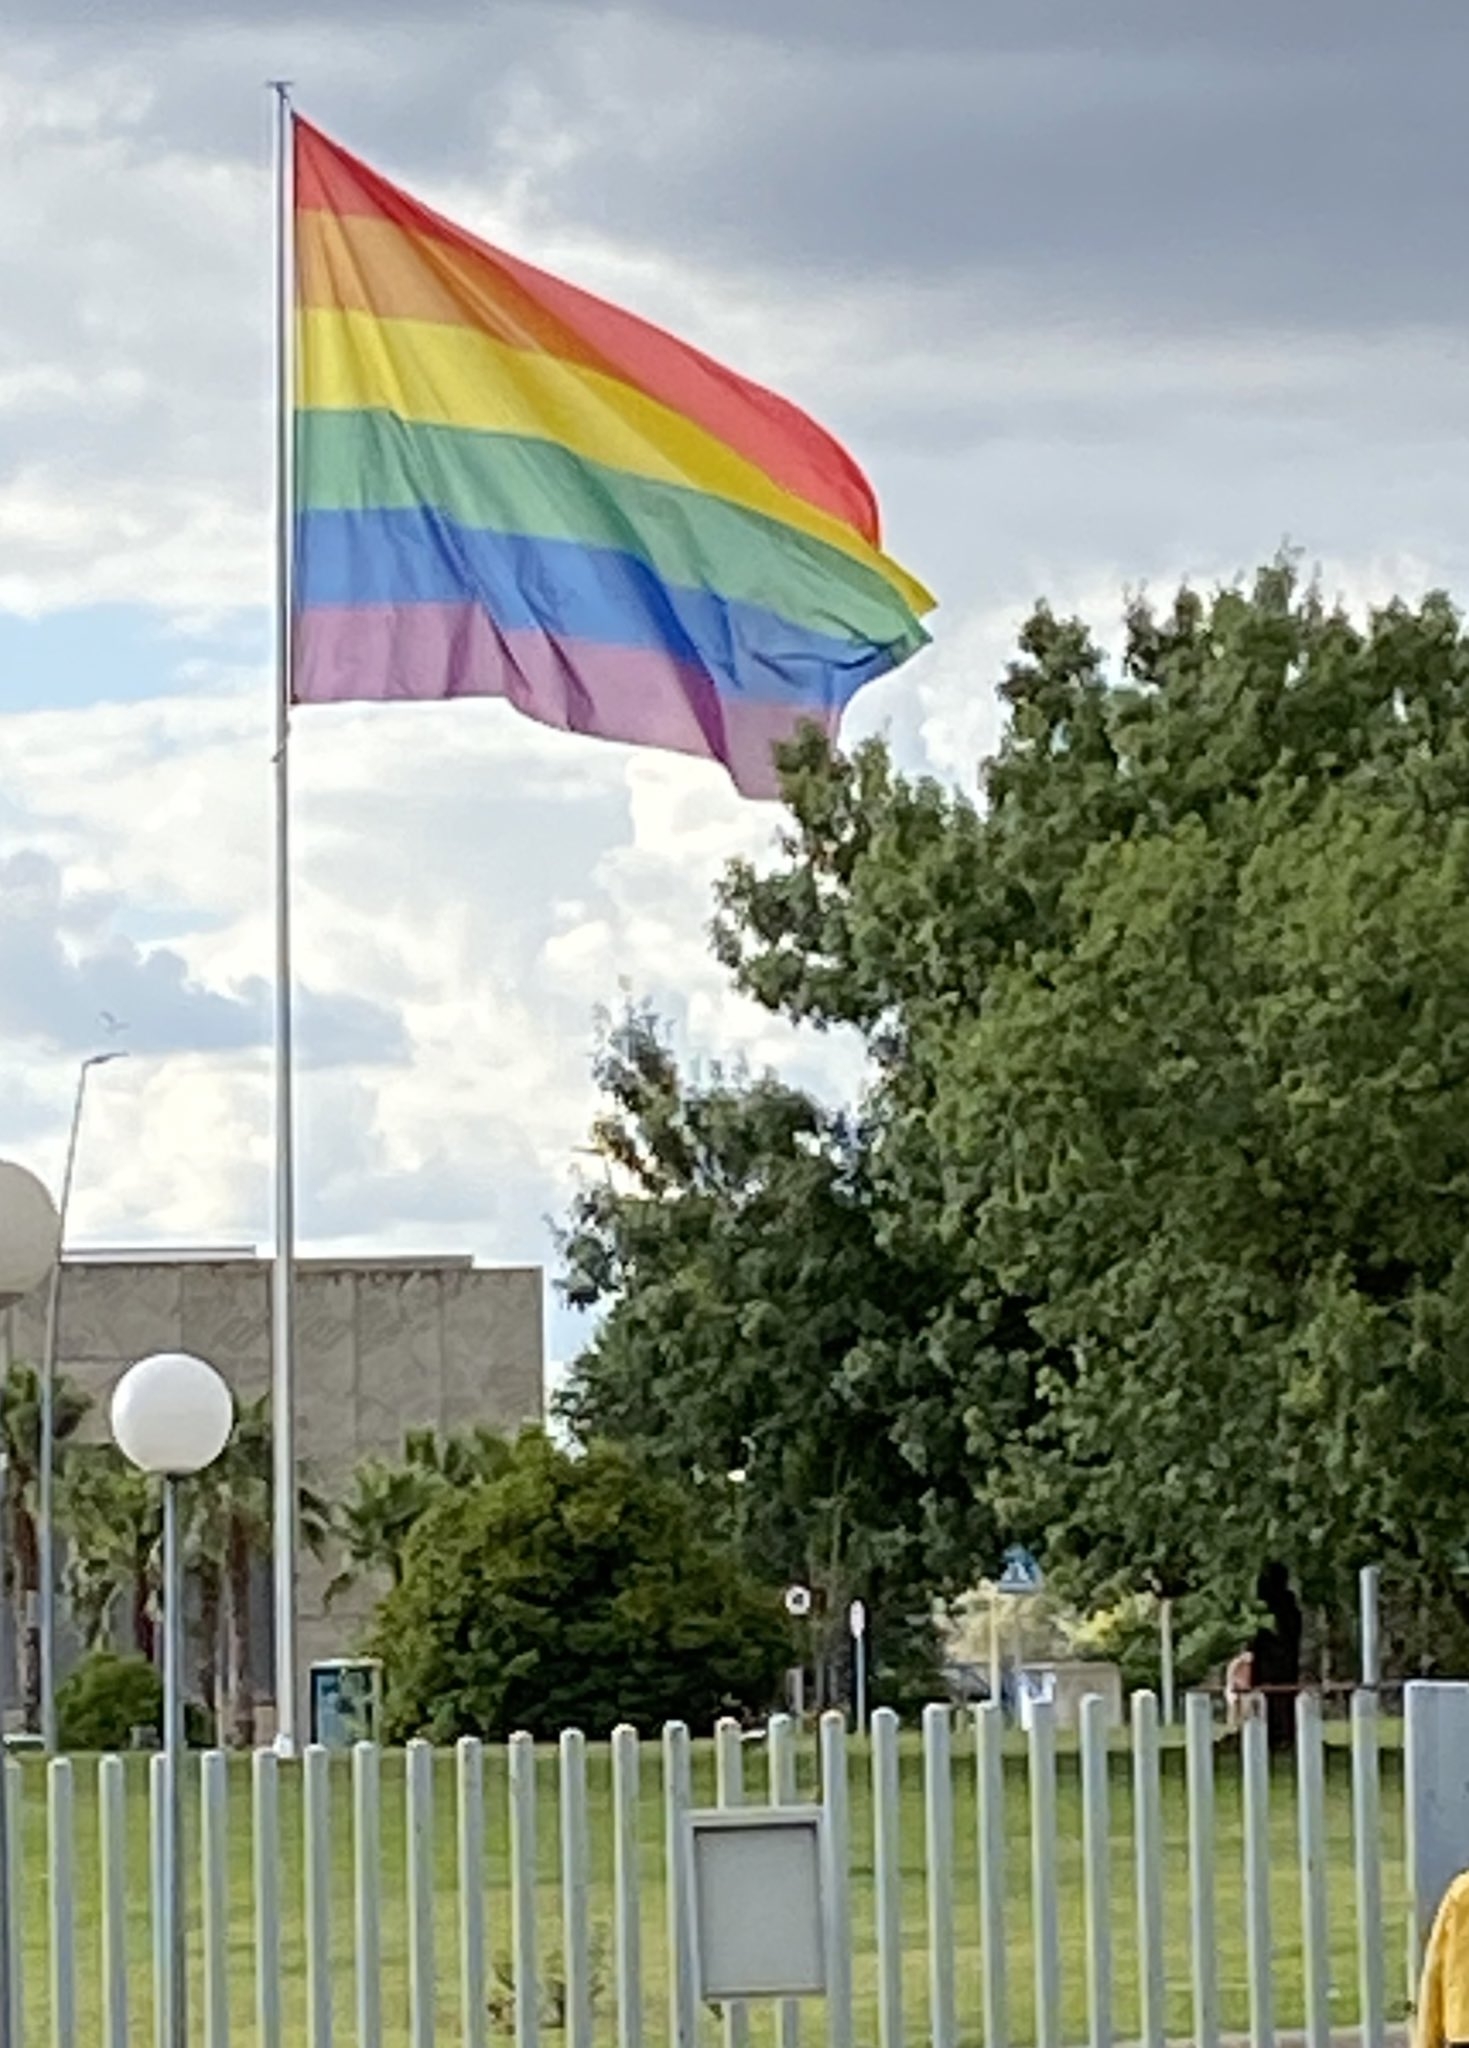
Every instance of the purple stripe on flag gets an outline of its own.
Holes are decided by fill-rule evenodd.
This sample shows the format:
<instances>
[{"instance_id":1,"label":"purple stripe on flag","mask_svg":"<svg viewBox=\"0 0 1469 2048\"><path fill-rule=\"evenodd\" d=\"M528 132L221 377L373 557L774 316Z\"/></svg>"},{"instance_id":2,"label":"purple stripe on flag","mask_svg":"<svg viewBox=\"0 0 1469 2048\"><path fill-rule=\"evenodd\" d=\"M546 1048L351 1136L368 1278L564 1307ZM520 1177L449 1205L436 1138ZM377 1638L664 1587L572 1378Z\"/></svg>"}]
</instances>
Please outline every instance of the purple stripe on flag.
<instances>
[{"instance_id":1,"label":"purple stripe on flag","mask_svg":"<svg viewBox=\"0 0 1469 2048\"><path fill-rule=\"evenodd\" d=\"M671 750L722 762L743 795L770 798L780 793L771 750L809 719L834 735L837 720L830 714L719 695L704 670L658 651L561 638L533 629L502 631L474 604L422 604L403 606L310 607L296 617L294 699L301 704L364 701L418 702L481 696L504 697L523 714L545 725L597 737Z\"/></svg>"}]
</instances>

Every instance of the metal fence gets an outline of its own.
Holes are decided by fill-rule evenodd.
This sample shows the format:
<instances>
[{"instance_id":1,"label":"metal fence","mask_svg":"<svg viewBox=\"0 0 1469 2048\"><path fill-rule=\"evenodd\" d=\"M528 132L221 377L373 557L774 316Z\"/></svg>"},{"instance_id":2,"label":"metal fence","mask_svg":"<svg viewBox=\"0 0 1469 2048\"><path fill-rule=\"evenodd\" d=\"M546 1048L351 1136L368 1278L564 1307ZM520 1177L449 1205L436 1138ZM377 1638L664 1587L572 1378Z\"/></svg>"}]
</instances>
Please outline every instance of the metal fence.
<instances>
[{"instance_id":1,"label":"metal fence","mask_svg":"<svg viewBox=\"0 0 1469 2048\"><path fill-rule=\"evenodd\" d=\"M673 1724L655 1744L622 1729L604 1746L567 1732L553 1753L517 1736L504 1748L307 1754L298 1764L206 1754L189 1771L189 2038L207 2048L549 2047L788 2048L960 2048L1075 2048L1188 2039L1208 2048L1239 2032L1260 2048L1288 2029L1316 2048L1348 2026L1379 2048L1405 2001L1406 1927L1398 1750L1381 1738L1373 1696L1354 1699L1348 1740L1327 1739L1316 1700L1300 1700L1295 1757L1271 1759L1260 1720L1223 1740L1207 1698L1188 1700L1184 1740L1162 1728L1153 1696L1136 1695L1128 1732L1108 1731L1099 1701L1086 1701L1074 1741L1038 1706L1026 1738L1007 1737L996 1709L929 1709L912 1732L883 1710L859 1743L833 1714L808 1738L782 1717L753 1740L728 1723L706 1744ZM168 1763L160 1758L9 1763L14 2040L56 2048L131 2048L155 2041L166 1955L160 1899ZM681 1817L689 1806L821 1800L827 1816L826 1929L829 1995L819 2002L701 2012L695 1998Z\"/></svg>"}]
</instances>

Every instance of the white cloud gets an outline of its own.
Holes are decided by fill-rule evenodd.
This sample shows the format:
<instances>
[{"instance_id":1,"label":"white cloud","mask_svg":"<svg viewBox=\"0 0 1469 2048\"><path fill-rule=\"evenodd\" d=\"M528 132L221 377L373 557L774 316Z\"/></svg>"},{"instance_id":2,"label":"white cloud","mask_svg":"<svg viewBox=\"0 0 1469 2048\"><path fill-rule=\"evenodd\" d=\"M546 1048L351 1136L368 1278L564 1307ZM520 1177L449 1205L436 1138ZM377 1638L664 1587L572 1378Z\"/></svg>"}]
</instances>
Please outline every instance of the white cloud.
<instances>
[{"instance_id":1,"label":"white cloud","mask_svg":"<svg viewBox=\"0 0 1469 2048\"><path fill-rule=\"evenodd\" d=\"M788 1063L793 1034L731 991L704 942L713 879L733 852L759 853L769 842L775 813L737 800L714 769L547 733L495 705L300 713L292 749L296 797L295 962L343 1056L299 1073L302 1234L317 1244L465 1245L490 1255L544 1255L543 1216L563 1206L590 1116L593 1013L628 990L665 1010L687 1055ZM229 697L46 712L0 720L0 774L12 802L0 849L43 881L47 940L62 953L88 913L138 986L154 962L178 963L169 1051L136 1051L92 1096L77 1227L89 1238L263 1239L271 1139L271 1074L253 1010L240 1029L230 988L268 976L273 936L263 704ZM82 981L69 1016L32 1021L28 1066L52 1112L48 1128L0 1113L0 1142L52 1173L78 1054L100 1030L98 983ZM352 1019L397 1019L406 1046L380 1067L353 1056ZM126 906L168 919L166 947L116 936ZM34 902L0 904L0 946L16 922L38 923ZM820 1063L830 1085L852 1078L852 1062L834 1054ZM223 1013L232 1027L215 1053L200 1050ZM108 1007L129 1014L126 975Z\"/></svg>"}]
</instances>

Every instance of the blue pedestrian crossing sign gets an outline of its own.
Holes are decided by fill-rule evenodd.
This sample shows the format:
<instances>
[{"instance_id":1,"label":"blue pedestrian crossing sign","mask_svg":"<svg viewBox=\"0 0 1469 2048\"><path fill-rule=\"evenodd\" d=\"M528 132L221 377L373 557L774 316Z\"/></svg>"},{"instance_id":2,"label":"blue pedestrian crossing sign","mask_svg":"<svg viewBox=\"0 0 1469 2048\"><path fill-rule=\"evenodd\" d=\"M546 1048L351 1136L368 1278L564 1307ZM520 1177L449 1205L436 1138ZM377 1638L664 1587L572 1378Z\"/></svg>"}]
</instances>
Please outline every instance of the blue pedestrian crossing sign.
<instances>
[{"instance_id":1,"label":"blue pedestrian crossing sign","mask_svg":"<svg viewBox=\"0 0 1469 2048\"><path fill-rule=\"evenodd\" d=\"M1022 1546L1012 1546L1005 1551L1002 1573L997 1583L999 1591L1012 1594L1035 1594L1043 1589L1044 1575L1036 1559Z\"/></svg>"}]
</instances>

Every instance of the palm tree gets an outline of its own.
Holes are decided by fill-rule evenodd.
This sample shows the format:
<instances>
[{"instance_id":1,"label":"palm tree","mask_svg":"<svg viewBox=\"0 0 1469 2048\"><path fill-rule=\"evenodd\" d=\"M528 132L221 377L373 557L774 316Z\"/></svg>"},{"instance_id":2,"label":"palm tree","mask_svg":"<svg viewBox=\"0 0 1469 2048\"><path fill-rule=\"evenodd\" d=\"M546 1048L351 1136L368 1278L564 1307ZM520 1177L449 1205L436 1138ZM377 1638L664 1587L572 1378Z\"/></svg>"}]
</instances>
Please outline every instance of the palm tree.
<instances>
[{"instance_id":1,"label":"palm tree","mask_svg":"<svg viewBox=\"0 0 1469 2048\"><path fill-rule=\"evenodd\" d=\"M346 1561L327 1592L329 1601L363 1578L385 1579L395 1587L402 1581L404 1547L410 1533L437 1496L441 1482L420 1468L392 1465L380 1458L365 1459L354 1472L352 1493L339 1505L335 1529Z\"/></svg>"},{"instance_id":2,"label":"palm tree","mask_svg":"<svg viewBox=\"0 0 1469 2048\"><path fill-rule=\"evenodd\" d=\"M38 1725L41 1699L41 1643L36 1601L40 1583L37 1521L41 1431L41 1391L39 1375L30 1367L11 1362L0 1384L0 1444L8 1461L8 1514L5 1548L9 1578L4 1590L5 1598L18 1599L25 1613L22 1688L28 1724ZM89 1399L63 1375L58 1375L54 1390L54 1429L60 1470L60 1449L75 1433L91 1407Z\"/></svg>"},{"instance_id":3,"label":"palm tree","mask_svg":"<svg viewBox=\"0 0 1469 2048\"><path fill-rule=\"evenodd\" d=\"M457 1489L488 1482L501 1477L510 1465L512 1449L505 1437L484 1424L477 1424L439 1439L431 1430L409 1432L405 1439L405 1459L409 1465L440 1476L448 1486Z\"/></svg>"},{"instance_id":4,"label":"palm tree","mask_svg":"<svg viewBox=\"0 0 1469 2048\"><path fill-rule=\"evenodd\" d=\"M406 1541L419 1520L447 1490L458 1490L494 1479L503 1472L511 1454L506 1440L483 1424L440 1438L433 1429L408 1432L401 1465L376 1457L362 1461L354 1474L352 1494L339 1506L334 1531L345 1555L345 1565L328 1590L329 1602L363 1578L382 1580L395 1587L401 1582Z\"/></svg>"},{"instance_id":5,"label":"palm tree","mask_svg":"<svg viewBox=\"0 0 1469 2048\"><path fill-rule=\"evenodd\" d=\"M201 1689L207 1704L216 1711L221 1694L227 1705L230 1742L247 1748L254 1740L254 1698L251 1678L250 1595L255 1561L270 1554L273 1531L273 1481L272 1438L268 1399L241 1406L232 1436L220 1459L188 1483L186 1506L193 1561L201 1592ZM303 1483L298 1496L302 1540L316 1556L323 1552L331 1524L330 1510L320 1495ZM224 1640L222 1686L220 1682L221 1623Z\"/></svg>"},{"instance_id":6,"label":"palm tree","mask_svg":"<svg viewBox=\"0 0 1469 2048\"><path fill-rule=\"evenodd\" d=\"M139 1471L109 1445L73 1446L64 1469L58 1503L69 1541L64 1581L68 1606L89 1650L103 1647L110 1641L118 1599L125 1595L133 1645L152 1661L156 1651L155 1601L161 1531L161 1497L157 1483Z\"/></svg>"}]
</instances>

